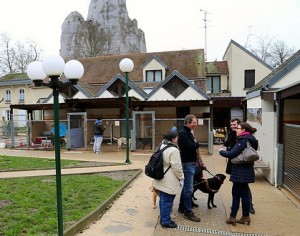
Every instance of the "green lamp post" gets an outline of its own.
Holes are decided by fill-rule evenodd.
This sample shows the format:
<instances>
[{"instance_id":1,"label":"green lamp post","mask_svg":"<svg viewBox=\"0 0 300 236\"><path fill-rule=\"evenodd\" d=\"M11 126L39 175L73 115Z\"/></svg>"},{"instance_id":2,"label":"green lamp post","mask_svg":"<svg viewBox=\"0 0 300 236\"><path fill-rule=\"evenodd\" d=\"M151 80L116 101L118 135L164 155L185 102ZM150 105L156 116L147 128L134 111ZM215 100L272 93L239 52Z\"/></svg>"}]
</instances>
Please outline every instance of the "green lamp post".
<instances>
[{"instance_id":1,"label":"green lamp post","mask_svg":"<svg viewBox=\"0 0 300 236\"><path fill-rule=\"evenodd\" d=\"M69 86L71 84L76 84L78 80L83 76L84 70L83 65L79 61L75 60L70 61L65 64L63 58L58 55L50 55L43 60L43 62L39 61L35 61L29 64L27 68L27 74L29 78L33 81L36 87L41 86L47 86L53 90L53 95L54 125L54 134L55 152L56 174L56 181L57 203L58 227L58 235L63 236L63 219L62 202L61 179L61 172L60 149L59 114L59 89ZM65 82L60 81L60 78L63 73L69 80ZM43 82L47 75L50 79L48 83Z\"/></svg>"},{"instance_id":2,"label":"green lamp post","mask_svg":"<svg viewBox=\"0 0 300 236\"><path fill-rule=\"evenodd\" d=\"M130 161L129 154L129 106L128 87L128 73L132 71L134 67L134 64L132 60L128 58L125 58L120 61L119 66L120 70L125 73L126 84L125 88L126 94L126 158L125 163L129 164L133 163Z\"/></svg>"}]
</instances>

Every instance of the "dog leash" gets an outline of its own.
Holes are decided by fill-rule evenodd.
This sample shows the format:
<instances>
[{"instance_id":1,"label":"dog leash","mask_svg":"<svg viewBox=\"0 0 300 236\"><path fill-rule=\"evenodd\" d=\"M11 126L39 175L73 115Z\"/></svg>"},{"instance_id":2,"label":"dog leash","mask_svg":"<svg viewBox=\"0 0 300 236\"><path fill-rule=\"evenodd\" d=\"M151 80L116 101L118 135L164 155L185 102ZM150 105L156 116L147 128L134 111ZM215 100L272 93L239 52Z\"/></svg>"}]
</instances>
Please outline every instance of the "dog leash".
<instances>
[{"instance_id":1,"label":"dog leash","mask_svg":"<svg viewBox=\"0 0 300 236\"><path fill-rule=\"evenodd\" d=\"M215 176L206 168L204 170L208 172L211 176Z\"/></svg>"}]
</instances>

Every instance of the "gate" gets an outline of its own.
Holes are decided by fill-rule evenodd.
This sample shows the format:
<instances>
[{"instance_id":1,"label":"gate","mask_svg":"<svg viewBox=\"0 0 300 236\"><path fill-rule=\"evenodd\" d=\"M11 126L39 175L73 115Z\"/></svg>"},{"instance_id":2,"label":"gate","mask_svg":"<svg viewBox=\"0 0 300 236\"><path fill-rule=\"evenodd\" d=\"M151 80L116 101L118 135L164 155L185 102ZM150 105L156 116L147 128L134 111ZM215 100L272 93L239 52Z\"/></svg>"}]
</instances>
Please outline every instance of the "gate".
<instances>
[{"instance_id":1,"label":"gate","mask_svg":"<svg viewBox=\"0 0 300 236\"><path fill-rule=\"evenodd\" d=\"M300 163L299 154L300 132L300 125L284 124L284 130L283 153L283 186L291 192L300 200Z\"/></svg>"},{"instance_id":2,"label":"gate","mask_svg":"<svg viewBox=\"0 0 300 236\"><path fill-rule=\"evenodd\" d=\"M68 144L68 149L75 148L83 147L87 150L87 116L86 112L78 112L76 113L68 113L68 131L70 131L66 134L68 135L68 139L67 146Z\"/></svg>"},{"instance_id":3,"label":"gate","mask_svg":"<svg viewBox=\"0 0 300 236\"><path fill-rule=\"evenodd\" d=\"M23 147L27 147L30 143L29 136L30 130L29 125L26 114L25 115L22 111L20 114L12 114L10 118L7 122L7 123L2 125L1 129L2 129L0 136L2 135L2 142L4 142L6 147L10 148Z\"/></svg>"},{"instance_id":4,"label":"gate","mask_svg":"<svg viewBox=\"0 0 300 236\"><path fill-rule=\"evenodd\" d=\"M155 118L155 111L140 111L138 112L133 112L133 127L131 135L131 150L155 150L163 138L163 134L168 131L175 125L178 131L182 128L184 122L184 118ZM210 130L210 126L211 126L209 118L197 118L198 124L195 129L194 132L196 140L202 145L208 147L208 153L212 155L213 145L213 134Z\"/></svg>"},{"instance_id":5,"label":"gate","mask_svg":"<svg viewBox=\"0 0 300 236\"><path fill-rule=\"evenodd\" d=\"M132 115L133 119L133 131L131 137L131 149L134 150L142 150L149 149L153 151L155 147L155 112L153 111L137 111L139 112L134 111Z\"/></svg>"},{"instance_id":6,"label":"gate","mask_svg":"<svg viewBox=\"0 0 300 236\"><path fill-rule=\"evenodd\" d=\"M210 123L210 119L208 118L197 118L197 125L194 130L195 139L199 142L201 146L207 146L209 155L213 153L213 135L212 131L210 131L211 124ZM156 141L155 146L157 147L160 142L162 141L163 135L166 132L171 130L171 129L174 125L177 127L177 131L178 131L183 127L184 123L184 118L156 118L155 121L155 139Z\"/></svg>"}]
</instances>

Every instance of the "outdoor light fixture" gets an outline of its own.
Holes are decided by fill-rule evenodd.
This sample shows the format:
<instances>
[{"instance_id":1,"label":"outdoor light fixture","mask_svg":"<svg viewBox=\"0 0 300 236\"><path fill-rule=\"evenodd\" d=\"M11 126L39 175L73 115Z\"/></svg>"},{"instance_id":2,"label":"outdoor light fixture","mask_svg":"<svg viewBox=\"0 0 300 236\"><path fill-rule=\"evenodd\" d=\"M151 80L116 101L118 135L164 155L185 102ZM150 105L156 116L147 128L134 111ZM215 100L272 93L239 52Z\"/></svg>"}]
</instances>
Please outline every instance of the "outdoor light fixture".
<instances>
[{"instance_id":1,"label":"outdoor light fixture","mask_svg":"<svg viewBox=\"0 0 300 236\"><path fill-rule=\"evenodd\" d=\"M61 179L60 147L59 117L59 103L58 99L59 93L59 89L69 86L71 84L76 84L78 80L83 76L84 70L83 65L79 61L73 60L70 61L65 64L64 60L61 56L57 55L50 55L43 60L43 62L35 61L29 64L27 68L27 74L30 79L34 81L35 86L45 86L53 89L53 95L54 103L53 101L54 119L54 139L55 151L56 173L57 206L58 220L58 235L63 236L63 221L62 202ZM67 82L63 82L59 79L63 73L68 80ZM48 83L43 82L47 75L50 79Z\"/></svg>"},{"instance_id":2,"label":"outdoor light fixture","mask_svg":"<svg viewBox=\"0 0 300 236\"><path fill-rule=\"evenodd\" d=\"M131 162L129 156L129 106L128 87L128 73L132 71L134 67L134 64L132 60L128 58L125 58L120 61L119 66L120 70L125 73L126 83L125 92L126 90L126 159L125 163L130 164L131 164Z\"/></svg>"}]
</instances>

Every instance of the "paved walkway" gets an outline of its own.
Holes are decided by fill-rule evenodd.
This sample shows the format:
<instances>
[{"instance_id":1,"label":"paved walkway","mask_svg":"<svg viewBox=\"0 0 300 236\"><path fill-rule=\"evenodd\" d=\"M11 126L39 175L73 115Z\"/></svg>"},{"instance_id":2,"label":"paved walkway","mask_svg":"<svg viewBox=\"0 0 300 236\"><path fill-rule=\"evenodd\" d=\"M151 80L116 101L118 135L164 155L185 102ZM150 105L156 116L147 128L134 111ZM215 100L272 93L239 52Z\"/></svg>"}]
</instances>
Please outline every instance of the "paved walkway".
<instances>
[{"instance_id":1,"label":"paved walkway","mask_svg":"<svg viewBox=\"0 0 300 236\"><path fill-rule=\"evenodd\" d=\"M245 225L230 226L224 223L230 212L231 198L231 182L226 179L221 189L215 196L215 202L218 207L210 210L206 207L207 195L200 192L196 192L197 201L200 207L194 209L195 214L201 217L201 222L197 223L186 220L182 215L177 212L178 204L178 195L175 200L174 209L175 220L180 227L176 230L170 229L162 229L159 223L159 209L152 209L152 192L150 191L151 179L143 174L138 177L123 194L100 219L96 221L77 236L114 235L145 235L239 235L238 233L247 233L253 235L282 235L286 236L299 235L300 229L299 218L300 220L300 213L299 202L294 202L289 199L286 194L269 184L260 174L256 173L256 184L251 184L254 206L256 211L256 215L251 215L251 226ZM150 152L138 153L132 152L130 158L133 164L127 165L107 166L99 167L68 169L63 169L61 174L74 173L85 173L99 171L105 171L144 168L145 163L149 160ZM62 159L115 162L119 163L125 161L125 151L117 152L105 152L97 155L90 151L73 151L69 152L61 150L61 155ZM214 156L205 155L206 150L201 150L202 157L211 173L224 173L225 165L225 161L215 152ZM23 151L3 149L0 154L7 155L26 156L49 157L54 158L54 151ZM45 174L55 174L54 169L49 171L15 172L0 172L0 178L18 177ZM205 177L210 178L209 174L205 171ZM215 146L216 151L219 146Z\"/></svg>"}]
</instances>

